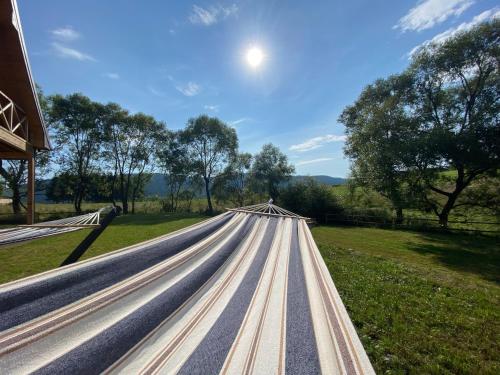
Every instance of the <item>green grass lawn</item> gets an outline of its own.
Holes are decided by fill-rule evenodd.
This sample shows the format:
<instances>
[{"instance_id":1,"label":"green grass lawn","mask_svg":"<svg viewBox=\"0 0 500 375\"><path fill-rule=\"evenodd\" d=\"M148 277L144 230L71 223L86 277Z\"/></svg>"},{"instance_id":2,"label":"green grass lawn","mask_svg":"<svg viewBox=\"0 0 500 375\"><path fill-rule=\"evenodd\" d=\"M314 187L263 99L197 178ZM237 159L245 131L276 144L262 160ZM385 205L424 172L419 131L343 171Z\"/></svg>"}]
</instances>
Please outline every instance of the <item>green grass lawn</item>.
<instances>
[{"instance_id":1,"label":"green grass lawn","mask_svg":"<svg viewBox=\"0 0 500 375\"><path fill-rule=\"evenodd\" d=\"M91 230L85 229L78 231L22 243L0 247L0 284L58 267L61 263ZM137 214L117 217L112 223L91 246L81 259L85 259L118 249L156 237L196 223L208 217L194 214L190 215L182 214Z\"/></svg>"},{"instance_id":2,"label":"green grass lawn","mask_svg":"<svg viewBox=\"0 0 500 375\"><path fill-rule=\"evenodd\" d=\"M404 374L499 374L500 370L500 248L498 238L451 234L430 234L367 228L339 227L315 227L313 234L333 278L377 373Z\"/></svg>"}]
</instances>

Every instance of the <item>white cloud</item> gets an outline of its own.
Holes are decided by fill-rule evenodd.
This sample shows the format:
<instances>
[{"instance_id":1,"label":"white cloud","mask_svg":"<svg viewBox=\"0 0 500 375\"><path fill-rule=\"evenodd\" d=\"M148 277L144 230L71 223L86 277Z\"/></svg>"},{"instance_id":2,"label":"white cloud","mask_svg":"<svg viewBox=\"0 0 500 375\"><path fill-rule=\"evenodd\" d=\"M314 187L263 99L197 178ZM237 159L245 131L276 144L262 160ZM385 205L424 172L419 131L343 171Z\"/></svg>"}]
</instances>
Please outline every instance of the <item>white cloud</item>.
<instances>
[{"instance_id":1,"label":"white cloud","mask_svg":"<svg viewBox=\"0 0 500 375\"><path fill-rule=\"evenodd\" d=\"M96 61L96 59L89 55L75 49L64 46L56 42L52 42L52 46L59 57L66 58L75 59L81 61Z\"/></svg>"},{"instance_id":2,"label":"white cloud","mask_svg":"<svg viewBox=\"0 0 500 375\"><path fill-rule=\"evenodd\" d=\"M294 164L297 166L305 165L310 164L319 163L321 162L333 160L333 158L318 158L316 159L300 161Z\"/></svg>"},{"instance_id":3,"label":"white cloud","mask_svg":"<svg viewBox=\"0 0 500 375\"><path fill-rule=\"evenodd\" d=\"M149 86L147 87L150 93L156 96L160 97L164 97L165 96L165 92L164 94L163 92L158 90L151 86Z\"/></svg>"},{"instance_id":4,"label":"white cloud","mask_svg":"<svg viewBox=\"0 0 500 375\"><path fill-rule=\"evenodd\" d=\"M243 117L243 118L238 119L234 121L231 121L229 124L234 127L235 126L239 124L250 120L250 118Z\"/></svg>"},{"instance_id":5,"label":"white cloud","mask_svg":"<svg viewBox=\"0 0 500 375\"><path fill-rule=\"evenodd\" d=\"M120 79L120 78L119 74L110 72L106 73L105 73L102 75L110 79L116 80Z\"/></svg>"},{"instance_id":6,"label":"white cloud","mask_svg":"<svg viewBox=\"0 0 500 375\"><path fill-rule=\"evenodd\" d=\"M201 90L201 86L191 81L184 85L178 85L177 84L176 89L184 95L187 96L194 96L200 93Z\"/></svg>"},{"instance_id":7,"label":"white cloud","mask_svg":"<svg viewBox=\"0 0 500 375\"><path fill-rule=\"evenodd\" d=\"M219 106L217 105L204 105L204 109L215 112L218 112L219 110Z\"/></svg>"},{"instance_id":8,"label":"white cloud","mask_svg":"<svg viewBox=\"0 0 500 375\"><path fill-rule=\"evenodd\" d=\"M229 5L231 6L226 7L219 5L206 8L197 5L193 5L192 11L189 17L190 22L194 24L201 24L207 26L215 24L221 20L228 18L237 14L238 8L236 4Z\"/></svg>"},{"instance_id":9,"label":"white cloud","mask_svg":"<svg viewBox=\"0 0 500 375\"><path fill-rule=\"evenodd\" d=\"M299 144L293 145L289 148L291 151L295 151L302 152L313 150L323 146L324 144L334 142L342 142L346 140L346 136L342 135L337 135L327 134L327 135L316 137L309 139L304 142Z\"/></svg>"},{"instance_id":10,"label":"white cloud","mask_svg":"<svg viewBox=\"0 0 500 375\"><path fill-rule=\"evenodd\" d=\"M420 0L415 7L411 9L405 16L401 18L393 28L400 29L404 32L409 30L414 31L421 31L432 27L440 23L453 16L458 16L464 12L468 8L475 3L475 0Z\"/></svg>"},{"instance_id":11,"label":"white cloud","mask_svg":"<svg viewBox=\"0 0 500 375\"><path fill-rule=\"evenodd\" d=\"M431 39L425 41L411 50L408 54L409 58L422 47L431 44L439 44L444 42L455 35L460 32L466 31L479 24L486 21L491 19L500 17L500 8L497 7L483 12L473 18L470 22L466 22L462 23L456 27L448 29L443 32L438 34Z\"/></svg>"},{"instance_id":12,"label":"white cloud","mask_svg":"<svg viewBox=\"0 0 500 375\"><path fill-rule=\"evenodd\" d=\"M65 27L52 30L51 33L54 38L61 41L68 42L73 41L80 38L81 34L76 31L70 26L66 27Z\"/></svg>"}]
</instances>

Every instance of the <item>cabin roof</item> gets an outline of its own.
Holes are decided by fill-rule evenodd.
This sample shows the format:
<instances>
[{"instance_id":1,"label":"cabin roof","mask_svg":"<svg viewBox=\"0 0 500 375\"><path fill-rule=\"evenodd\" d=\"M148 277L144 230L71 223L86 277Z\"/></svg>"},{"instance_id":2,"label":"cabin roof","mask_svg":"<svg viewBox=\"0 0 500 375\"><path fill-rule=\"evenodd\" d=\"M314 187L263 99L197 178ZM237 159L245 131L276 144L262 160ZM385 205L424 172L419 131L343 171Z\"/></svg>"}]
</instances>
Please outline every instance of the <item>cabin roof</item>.
<instances>
[{"instance_id":1,"label":"cabin roof","mask_svg":"<svg viewBox=\"0 0 500 375\"><path fill-rule=\"evenodd\" d=\"M18 10L16 0L8 0L4 1L0 1L0 90L22 109L26 115L28 122L29 135L28 142L36 149L50 149L50 143L47 130L43 120L41 109L32 75L25 44Z\"/></svg>"}]
</instances>

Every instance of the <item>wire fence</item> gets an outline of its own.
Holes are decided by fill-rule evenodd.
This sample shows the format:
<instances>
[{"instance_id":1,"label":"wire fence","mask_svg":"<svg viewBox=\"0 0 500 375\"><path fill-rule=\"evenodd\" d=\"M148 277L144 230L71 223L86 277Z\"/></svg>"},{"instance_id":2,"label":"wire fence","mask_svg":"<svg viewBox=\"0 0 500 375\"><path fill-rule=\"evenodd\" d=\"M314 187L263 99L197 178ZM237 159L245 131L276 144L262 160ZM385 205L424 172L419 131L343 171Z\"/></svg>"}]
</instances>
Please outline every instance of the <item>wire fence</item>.
<instances>
[{"instance_id":1,"label":"wire fence","mask_svg":"<svg viewBox=\"0 0 500 375\"><path fill-rule=\"evenodd\" d=\"M403 220L398 220L394 217L343 213L339 214L325 214L325 224L331 224L357 226L366 226L392 228L423 230L440 230L479 233L483 233L500 234L500 222L472 220L449 220L446 228L440 225L439 220L427 218L409 217L404 217Z\"/></svg>"}]
</instances>

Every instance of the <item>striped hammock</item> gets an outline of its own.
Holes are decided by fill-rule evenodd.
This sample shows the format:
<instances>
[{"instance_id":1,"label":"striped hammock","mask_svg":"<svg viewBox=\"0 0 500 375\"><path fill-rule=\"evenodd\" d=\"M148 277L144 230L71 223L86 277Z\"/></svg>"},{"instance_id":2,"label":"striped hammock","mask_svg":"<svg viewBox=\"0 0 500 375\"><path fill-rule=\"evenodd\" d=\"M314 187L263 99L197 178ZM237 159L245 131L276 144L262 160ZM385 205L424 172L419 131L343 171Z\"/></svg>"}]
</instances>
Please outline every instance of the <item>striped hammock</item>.
<instances>
[{"instance_id":1,"label":"striped hammock","mask_svg":"<svg viewBox=\"0 0 500 375\"><path fill-rule=\"evenodd\" d=\"M372 367L304 219L291 213L280 215L270 212L259 212L248 207L228 212L198 224L158 238L68 266L0 286L0 374L33 373L39 374L102 373L145 374L374 374Z\"/></svg>"},{"instance_id":2,"label":"striped hammock","mask_svg":"<svg viewBox=\"0 0 500 375\"><path fill-rule=\"evenodd\" d=\"M84 214L82 215L30 225L20 225L12 228L0 229L0 245L4 245L19 242L27 241L40 238L87 228L99 226L100 216L103 210L108 208L103 208L96 212Z\"/></svg>"}]
</instances>

